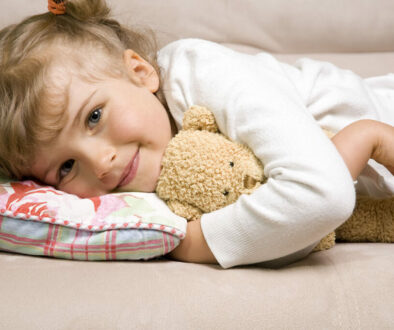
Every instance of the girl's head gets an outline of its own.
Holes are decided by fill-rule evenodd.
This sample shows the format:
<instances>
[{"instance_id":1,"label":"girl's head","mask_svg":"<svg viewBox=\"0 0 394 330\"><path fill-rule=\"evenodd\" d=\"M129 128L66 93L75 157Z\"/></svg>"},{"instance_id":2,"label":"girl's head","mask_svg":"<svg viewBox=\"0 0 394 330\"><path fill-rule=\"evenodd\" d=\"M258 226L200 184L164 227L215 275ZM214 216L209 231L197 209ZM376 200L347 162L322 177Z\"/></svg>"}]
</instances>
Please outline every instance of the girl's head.
<instances>
[{"instance_id":1,"label":"girl's head","mask_svg":"<svg viewBox=\"0 0 394 330\"><path fill-rule=\"evenodd\" d=\"M165 107L158 99L159 79L158 70L155 64L156 48L152 39L124 27L109 17L110 11L104 0L68 0L66 4L66 15L47 13L28 18L16 25L10 26L0 31L0 174L20 179L25 176L32 176L65 191L83 196L95 196L116 190L153 191L160 171L161 158L171 135L171 126Z\"/></svg>"}]
</instances>

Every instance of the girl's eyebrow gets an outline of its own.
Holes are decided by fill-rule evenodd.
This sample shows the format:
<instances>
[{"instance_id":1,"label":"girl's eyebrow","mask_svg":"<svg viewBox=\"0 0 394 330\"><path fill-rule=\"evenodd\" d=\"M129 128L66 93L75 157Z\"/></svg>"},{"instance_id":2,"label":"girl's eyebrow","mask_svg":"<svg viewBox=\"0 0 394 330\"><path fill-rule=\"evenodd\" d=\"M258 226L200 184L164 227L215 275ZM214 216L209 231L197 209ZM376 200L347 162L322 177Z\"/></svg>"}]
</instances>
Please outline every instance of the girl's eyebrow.
<instances>
[{"instance_id":1,"label":"girl's eyebrow","mask_svg":"<svg viewBox=\"0 0 394 330\"><path fill-rule=\"evenodd\" d=\"M76 115L73 120L72 127L78 126L77 125L80 121L80 119L84 111L83 111L84 109L96 93L97 91L97 89L95 89L84 101L81 105Z\"/></svg>"}]
</instances>

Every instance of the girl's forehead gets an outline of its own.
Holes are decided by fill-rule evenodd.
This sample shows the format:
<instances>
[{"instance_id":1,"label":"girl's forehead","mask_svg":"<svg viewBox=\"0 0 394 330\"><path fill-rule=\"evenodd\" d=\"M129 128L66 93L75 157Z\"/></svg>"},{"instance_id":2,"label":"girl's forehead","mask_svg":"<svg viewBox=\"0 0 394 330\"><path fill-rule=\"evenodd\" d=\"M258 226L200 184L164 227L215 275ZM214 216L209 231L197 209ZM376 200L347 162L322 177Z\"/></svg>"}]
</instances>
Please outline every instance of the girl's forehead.
<instances>
[{"instance_id":1,"label":"girl's forehead","mask_svg":"<svg viewBox=\"0 0 394 330\"><path fill-rule=\"evenodd\" d=\"M85 47L78 50L63 52L65 46L57 45L46 55L48 59L46 68L44 90L40 108L40 115L45 123L44 127L55 127L55 131L52 128L46 129L47 133L59 132L59 127L64 126L68 120L70 103L74 103L96 85L105 81L111 78L116 78L125 77L125 71L122 58L118 59L98 51L93 53L91 49L85 52Z\"/></svg>"},{"instance_id":2,"label":"girl's forehead","mask_svg":"<svg viewBox=\"0 0 394 330\"><path fill-rule=\"evenodd\" d=\"M66 108L68 101L68 96L71 83L72 79L72 73L63 66L59 65L51 65L48 69L45 76L45 83L40 104L40 115L45 116L61 115Z\"/></svg>"}]
</instances>

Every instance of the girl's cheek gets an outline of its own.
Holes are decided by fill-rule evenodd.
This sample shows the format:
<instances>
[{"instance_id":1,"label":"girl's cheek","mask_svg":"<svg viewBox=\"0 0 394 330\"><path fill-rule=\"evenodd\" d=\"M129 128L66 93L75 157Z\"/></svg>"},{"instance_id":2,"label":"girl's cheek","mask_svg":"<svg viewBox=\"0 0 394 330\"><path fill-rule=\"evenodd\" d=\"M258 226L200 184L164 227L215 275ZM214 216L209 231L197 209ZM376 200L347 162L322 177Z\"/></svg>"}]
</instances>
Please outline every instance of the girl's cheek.
<instances>
[{"instance_id":1,"label":"girl's cheek","mask_svg":"<svg viewBox=\"0 0 394 330\"><path fill-rule=\"evenodd\" d=\"M82 198L91 197L90 195L93 191L92 187L89 188L83 181L84 180L79 180L75 178L70 182L64 185L59 187L60 189L61 190L67 193L77 195L77 196Z\"/></svg>"},{"instance_id":2,"label":"girl's cheek","mask_svg":"<svg viewBox=\"0 0 394 330\"><path fill-rule=\"evenodd\" d=\"M137 122L136 121L132 121L128 118L125 118L124 120L115 124L111 125L111 134L117 141L121 141L128 142L137 136L140 131L141 131L142 127L138 128Z\"/></svg>"}]
</instances>

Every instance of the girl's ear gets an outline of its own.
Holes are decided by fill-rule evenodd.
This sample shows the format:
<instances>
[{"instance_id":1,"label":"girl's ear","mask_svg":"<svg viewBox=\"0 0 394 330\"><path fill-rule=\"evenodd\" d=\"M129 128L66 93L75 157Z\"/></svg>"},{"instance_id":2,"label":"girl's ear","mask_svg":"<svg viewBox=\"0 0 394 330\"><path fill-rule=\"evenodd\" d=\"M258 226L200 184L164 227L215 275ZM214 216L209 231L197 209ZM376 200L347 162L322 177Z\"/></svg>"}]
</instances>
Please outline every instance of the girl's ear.
<instances>
[{"instance_id":1,"label":"girl's ear","mask_svg":"<svg viewBox=\"0 0 394 330\"><path fill-rule=\"evenodd\" d=\"M123 54L123 60L127 71L131 79L137 82L142 85L148 89L153 93L157 91L159 87L159 78L158 74L153 66L141 57L137 53L130 49L126 49Z\"/></svg>"}]
</instances>

